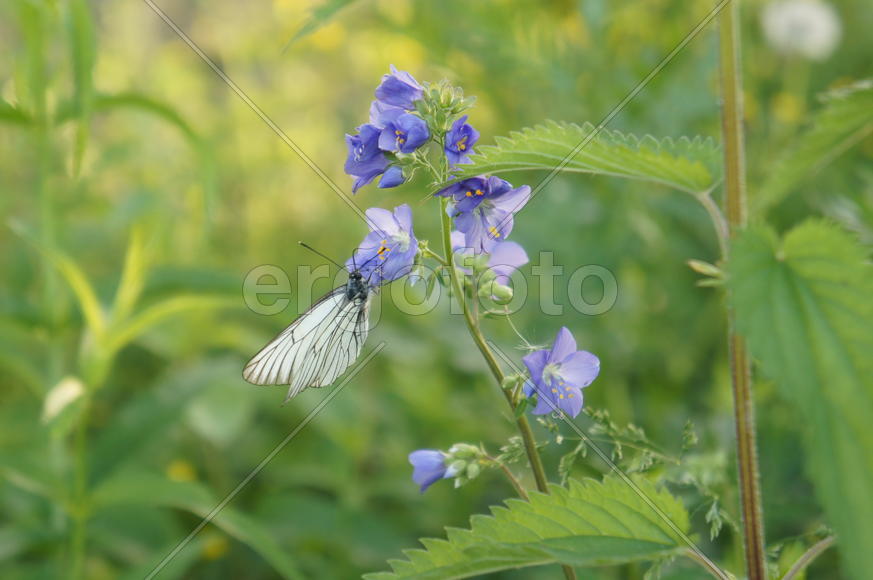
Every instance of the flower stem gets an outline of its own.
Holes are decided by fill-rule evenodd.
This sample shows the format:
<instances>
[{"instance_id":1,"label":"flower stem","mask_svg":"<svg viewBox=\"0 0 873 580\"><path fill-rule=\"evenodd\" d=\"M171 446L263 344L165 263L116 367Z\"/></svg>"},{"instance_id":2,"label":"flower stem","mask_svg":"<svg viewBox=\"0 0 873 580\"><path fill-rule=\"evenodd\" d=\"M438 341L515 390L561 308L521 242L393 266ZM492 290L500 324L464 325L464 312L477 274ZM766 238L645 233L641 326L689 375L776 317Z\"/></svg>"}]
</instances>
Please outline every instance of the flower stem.
<instances>
[{"instance_id":1,"label":"flower stem","mask_svg":"<svg viewBox=\"0 0 873 580\"><path fill-rule=\"evenodd\" d=\"M803 572L808 565L823 552L836 543L836 539L833 535L823 539L812 546L795 562L782 578L782 580L791 580Z\"/></svg>"},{"instance_id":2,"label":"flower stem","mask_svg":"<svg viewBox=\"0 0 873 580\"><path fill-rule=\"evenodd\" d=\"M507 465L498 461L498 460L493 457L488 456L487 460L499 466L518 494L521 499L529 500L529 496L519 480L512 472Z\"/></svg>"},{"instance_id":3,"label":"flower stem","mask_svg":"<svg viewBox=\"0 0 873 580\"><path fill-rule=\"evenodd\" d=\"M479 327L478 323L470 310L464 295L462 287L455 268L450 236L451 230L451 222L446 210L448 200L444 199L440 205L441 211L443 242L444 250L453 291L462 308L467 327L477 347L485 360L501 391L514 413L516 404L511 395L503 386L504 374ZM549 493L543 466L536 445L536 441L526 416L521 414L515 421L523 441L528 459L539 491Z\"/></svg>"},{"instance_id":4,"label":"flower stem","mask_svg":"<svg viewBox=\"0 0 873 580\"><path fill-rule=\"evenodd\" d=\"M763 519L760 495L759 470L756 447L755 421L749 357L744 339L736 331L734 311L728 309L728 335L731 375L733 389L740 492L747 575L749 580L764 580L766 576ZM740 74L740 42L737 29L739 2L735 0L729 3L719 16L723 138L725 171L725 211L731 235L746 225L745 155L743 139L742 94Z\"/></svg>"},{"instance_id":5,"label":"flower stem","mask_svg":"<svg viewBox=\"0 0 873 580\"><path fill-rule=\"evenodd\" d=\"M479 327L478 322L469 308L455 267L451 241L451 219L446 211L448 203L446 198L440 203L443 247L453 291L462 309L468 330L514 414L517 405L511 393L502 387L505 376ZM530 424L526 416L522 414L516 417L516 425L521 436L529 463L534 476L537 488L541 493L550 494L542 462ZM567 580L575 580L576 574L572 567L562 564L562 570Z\"/></svg>"}]
</instances>

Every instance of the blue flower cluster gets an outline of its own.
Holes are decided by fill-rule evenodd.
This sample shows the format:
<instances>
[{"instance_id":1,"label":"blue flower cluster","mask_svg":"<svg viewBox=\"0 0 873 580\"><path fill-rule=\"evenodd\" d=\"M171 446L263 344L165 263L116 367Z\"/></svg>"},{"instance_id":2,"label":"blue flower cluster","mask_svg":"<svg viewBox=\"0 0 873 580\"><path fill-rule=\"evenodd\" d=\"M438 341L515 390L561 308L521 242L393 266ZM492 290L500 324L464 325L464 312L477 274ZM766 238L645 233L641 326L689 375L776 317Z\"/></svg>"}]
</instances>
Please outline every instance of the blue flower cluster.
<instances>
[{"instance_id":1,"label":"blue flower cluster","mask_svg":"<svg viewBox=\"0 0 873 580\"><path fill-rule=\"evenodd\" d=\"M404 175L403 167L406 156L413 154L432 139L434 131L423 116L420 105L425 95L425 87L407 72L398 70L392 64L390 74L384 75L381 83L375 90L375 99L370 108L369 123L359 126L355 135L346 135L348 155L345 165L345 172L354 178L353 192L380 176L378 188L391 188L401 184L410 176ZM467 123L465 116L454 122L443 141L444 151L450 166L467 162L480 133Z\"/></svg>"},{"instance_id":2,"label":"blue flower cluster","mask_svg":"<svg viewBox=\"0 0 873 580\"><path fill-rule=\"evenodd\" d=\"M378 188L392 188L409 180L418 168L430 173L435 183L450 182L459 165L471 163L470 156L480 136L463 113L472 102L447 84L421 84L407 72L397 70L393 65L374 92L376 99L370 106L369 122L358 127L355 135L346 135L348 153L344 171L354 178L353 192L379 178ZM506 304L513 296L508 284L510 275L529 260L522 246L507 239L514 227L514 215L531 199L531 188L526 185L516 187L500 177L482 175L458 180L433 194L446 200L446 210L454 225L451 234L451 261L458 275L476 277L479 295ZM577 349L575 339L567 328L561 328L551 348L533 351L522 358L529 375L524 384L525 396L537 399L533 414L563 412L575 418L583 407L582 390L598 377L601 363L593 353ZM371 230L346 265L348 271L359 271L372 288L410 274L421 252L414 233L411 207L405 203L392 211L371 207L366 213ZM481 449L465 444L456 444L446 452L432 449L417 450L408 457L414 468L413 479L424 490L440 479L454 479L457 486L477 476L481 467L495 464ZM426 145L437 144L436 158Z\"/></svg>"}]
</instances>

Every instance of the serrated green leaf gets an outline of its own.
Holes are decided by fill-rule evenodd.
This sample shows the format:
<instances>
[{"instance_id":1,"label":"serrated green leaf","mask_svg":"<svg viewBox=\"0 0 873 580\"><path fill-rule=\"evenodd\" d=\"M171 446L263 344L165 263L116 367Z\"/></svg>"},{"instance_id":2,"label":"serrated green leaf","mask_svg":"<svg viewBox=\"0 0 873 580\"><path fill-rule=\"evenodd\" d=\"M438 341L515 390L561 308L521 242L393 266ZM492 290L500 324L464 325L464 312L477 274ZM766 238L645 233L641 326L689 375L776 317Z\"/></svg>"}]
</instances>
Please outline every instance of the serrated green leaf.
<instances>
[{"instance_id":1,"label":"serrated green leaf","mask_svg":"<svg viewBox=\"0 0 873 580\"><path fill-rule=\"evenodd\" d=\"M402 578L431 579L463 578L506 569L557 563L579 566L614 564L650 559L677 552L686 545L669 524L624 482L614 478L608 478L602 482L570 480L569 488L552 486L550 495L531 493L530 502L509 499L504 506L493 507L491 516L472 516L470 530L447 528L447 540L422 539L425 550L409 550L405 552L408 560L390 560L393 571L364 575L368 580L385 580ZM637 484L679 530L686 531L689 525L687 512L679 500L645 480L639 479Z\"/></svg>"},{"instance_id":2,"label":"serrated green leaf","mask_svg":"<svg viewBox=\"0 0 873 580\"><path fill-rule=\"evenodd\" d=\"M762 213L788 196L792 189L828 164L852 146L873 132L873 80L867 80L825 95L825 106L816 113L808 130L795 139L792 146L779 158L772 169L767 172L767 177L762 185L751 198L753 212Z\"/></svg>"},{"instance_id":3,"label":"serrated green leaf","mask_svg":"<svg viewBox=\"0 0 873 580\"><path fill-rule=\"evenodd\" d=\"M463 178L482 174L524 170L552 170L560 166L562 171L601 174L660 183L689 193L699 193L712 189L720 178L720 151L712 139L700 137L658 140L650 136L641 137L604 129L591 136L595 128L589 122L581 126L571 123L548 121L544 124L511 133L509 137L496 137L496 145L476 145L476 154L471 156L472 164L460 166L458 178ZM572 155L583 142L585 146Z\"/></svg>"},{"instance_id":4,"label":"serrated green leaf","mask_svg":"<svg viewBox=\"0 0 873 580\"><path fill-rule=\"evenodd\" d=\"M95 490L93 500L95 509L99 510L122 504L142 504L183 509L204 519L220 502L200 483L173 481L149 472L137 471L120 473ZM257 552L285 578L302 578L288 552L279 545L270 533L255 520L226 505L210 522Z\"/></svg>"},{"instance_id":5,"label":"serrated green leaf","mask_svg":"<svg viewBox=\"0 0 873 580\"><path fill-rule=\"evenodd\" d=\"M767 230L749 230L735 240L729 270L733 304L740 329L766 374L776 381L785 399L798 410L797 424L804 428L809 472L829 519L838 533L846 568L854 578L866 578L873 567L873 494L873 431L873 357L873 270L863 249L836 226L823 221L809 221L789 232L781 242Z\"/></svg>"}]
</instances>

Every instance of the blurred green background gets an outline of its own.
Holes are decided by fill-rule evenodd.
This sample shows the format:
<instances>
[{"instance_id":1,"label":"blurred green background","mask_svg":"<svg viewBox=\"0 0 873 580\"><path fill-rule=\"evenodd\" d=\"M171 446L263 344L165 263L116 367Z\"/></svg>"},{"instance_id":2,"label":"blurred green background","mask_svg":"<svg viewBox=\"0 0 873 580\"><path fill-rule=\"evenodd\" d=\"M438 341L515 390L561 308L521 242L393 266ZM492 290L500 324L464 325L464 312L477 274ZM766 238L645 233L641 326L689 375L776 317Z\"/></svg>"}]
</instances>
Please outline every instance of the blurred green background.
<instances>
[{"instance_id":1,"label":"blurred green background","mask_svg":"<svg viewBox=\"0 0 873 580\"><path fill-rule=\"evenodd\" d=\"M322 261L296 246L299 239L342 261L366 233L359 219L144 2L12 1L0 5L0 277L0 578L66 577L79 545L87 545L83 566L87 578L143 577L328 394L311 390L282 407L284 389L248 386L239 375L245 361L309 302L295 290L291 308L273 317L251 313L242 302L243 278L257 264L276 264L288 271ZM343 135L365 121L373 90L391 63L423 80L449 79L479 99L470 116L485 142L546 119L596 123L709 12L712 4L659 0L517 2L332 1L166 2L160 6L326 174L349 192ZM469 515L512 495L512 489L493 472L458 490L441 483L420 496L406 459L409 451L471 441L495 451L514 433L505 408L459 320L442 307L425 316L408 317L386 303L369 343L388 347L233 500L217 523L206 526L158 577L350 577L379 569L422 536L441 536L443 526L466 526ZM686 259L717 260L717 246L704 212L691 197L655 186L601 177L560 176L517 219L513 236L533 257L550 250L568 274L580 264L603 264L618 277L619 298L611 312L594 318L577 314L558 289L564 316L545 316L536 306L536 284L515 322L531 340L549 342L562 324L603 361L601 376L586 393L586 405L607 409L619 423L634 422L665 448L678 454L686 419L698 425L699 452L725 509L735 516L733 434L721 292L699 287ZM819 62L782 55L767 43L760 22L764 1L743 3L750 193L818 106L817 94L871 75L873 11L860 0L833 2L843 29L834 53ZM612 121L610 128L655 136L720 135L715 36L707 28ZM811 533L824 522L803 469L796 420L767 383L756 386L768 543ZM822 211L873 243L873 143L869 137L770 211L780 228ZM393 190L363 189L354 200L363 207L412 204L419 239L438 239L438 210L422 180ZM689 505L703 550L738 569L738 539L729 526L711 543L704 511ZM828 553L809 570L812 577L838 578L836 556ZM499 319L485 329L509 352L518 340ZM591 572L601 578L640 578L643 566ZM604 467L589 459L576 466L575 476L599 473ZM509 573L502 577L555 577L548 569ZM544 450L552 474L562 449L554 444ZM537 182L543 174L507 175L516 184ZM667 577L695 577L690 569L674 567ZM312 293L326 292L331 282L321 279Z\"/></svg>"}]
</instances>

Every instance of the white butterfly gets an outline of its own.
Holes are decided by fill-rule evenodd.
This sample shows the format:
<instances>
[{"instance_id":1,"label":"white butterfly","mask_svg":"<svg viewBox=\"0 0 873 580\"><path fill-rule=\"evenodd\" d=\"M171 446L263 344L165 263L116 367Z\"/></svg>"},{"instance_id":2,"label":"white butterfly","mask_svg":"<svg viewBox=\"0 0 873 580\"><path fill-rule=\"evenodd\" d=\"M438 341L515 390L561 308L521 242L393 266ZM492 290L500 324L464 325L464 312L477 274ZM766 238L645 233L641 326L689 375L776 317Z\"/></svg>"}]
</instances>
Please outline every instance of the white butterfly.
<instances>
[{"instance_id":1,"label":"white butterfly","mask_svg":"<svg viewBox=\"0 0 873 580\"><path fill-rule=\"evenodd\" d=\"M259 385L290 384L285 402L308 387L319 387L330 385L357 359L368 334L369 312L372 291L360 272L356 270L351 272L348 282L323 296L276 337L248 362L243 371L243 378L248 382Z\"/></svg>"}]
</instances>

